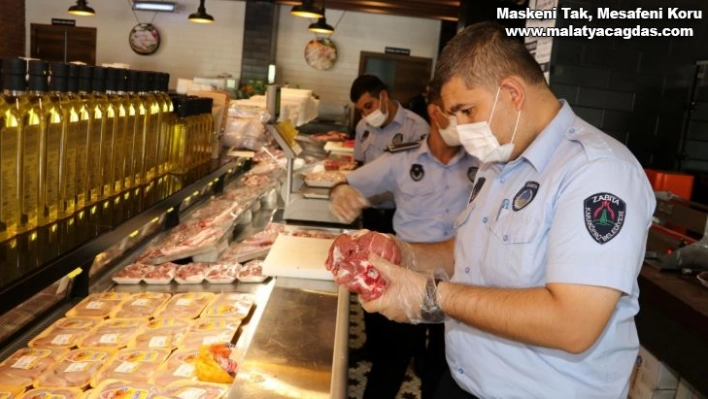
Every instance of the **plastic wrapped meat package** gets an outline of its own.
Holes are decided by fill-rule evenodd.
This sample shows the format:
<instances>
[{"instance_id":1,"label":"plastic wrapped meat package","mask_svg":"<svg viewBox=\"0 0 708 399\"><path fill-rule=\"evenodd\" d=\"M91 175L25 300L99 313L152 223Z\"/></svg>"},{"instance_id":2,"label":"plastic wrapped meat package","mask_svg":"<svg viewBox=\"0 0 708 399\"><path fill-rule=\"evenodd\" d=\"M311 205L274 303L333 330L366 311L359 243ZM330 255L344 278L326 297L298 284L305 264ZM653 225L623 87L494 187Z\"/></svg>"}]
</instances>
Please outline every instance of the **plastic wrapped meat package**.
<instances>
[{"instance_id":1,"label":"plastic wrapped meat package","mask_svg":"<svg viewBox=\"0 0 708 399\"><path fill-rule=\"evenodd\" d=\"M346 183L347 180L345 174L340 171L314 171L306 174L304 180L307 186L314 187L319 187L330 188L339 183Z\"/></svg>"},{"instance_id":2,"label":"plastic wrapped meat package","mask_svg":"<svg viewBox=\"0 0 708 399\"><path fill-rule=\"evenodd\" d=\"M197 381L188 381L175 381L165 388L163 390L163 395L169 397L193 399L221 399L229 390L229 385Z\"/></svg>"},{"instance_id":3,"label":"plastic wrapped meat package","mask_svg":"<svg viewBox=\"0 0 708 399\"><path fill-rule=\"evenodd\" d=\"M230 343L236 334L241 323L239 320L224 318L200 318L191 326L189 331L185 335L179 345L182 348L195 348L201 345L206 345L218 343Z\"/></svg>"},{"instance_id":4,"label":"plastic wrapped meat package","mask_svg":"<svg viewBox=\"0 0 708 399\"><path fill-rule=\"evenodd\" d=\"M56 348L24 348L17 351L11 355L0 364L0 385L9 385L16 386L31 387L34 380L38 377L68 352L68 349Z\"/></svg>"},{"instance_id":5,"label":"plastic wrapped meat package","mask_svg":"<svg viewBox=\"0 0 708 399\"><path fill-rule=\"evenodd\" d=\"M229 229L221 226L204 226L198 221L192 221L192 222L180 224L171 230L166 234L154 240L142 254L138 258L138 262L155 265L206 253L215 250L217 245Z\"/></svg>"},{"instance_id":6,"label":"plastic wrapped meat package","mask_svg":"<svg viewBox=\"0 0 708 399\"><path fill-rule=\"evenodd\" d=\"M153 266L141 263L134 263L126 266L122 269L114 274L112 278L115 283L119 284L139 284L147 273L151 272L153 270Z\"/></svg>"},{"instance_id":7,"label":"plastic wrapped meat package","mask_svg":"<svg viewBox=\"0 0 708 399\"><path fill-rule=\"evenodd\" d=\"M205 309L200 316L202 318L219 318L223 317L231 319L242 320L248 317L248 316L255 303L253 295L240 293L222 293L217 295Z\"/></svg>"},{"instance_id":8,"label":"plastic wrapped meat package","mask_svg":"<svg viewBox=\"0 0 708 399\"><path fill-rule=\"evenodd\" d=\"M131 294L127 293L109 292L103 292L89 295L78 304L66 313L66 317L97 317L104 318L108 317L113 308L118 306L124 300L130 297Z\"/></svg>"},{"instance_id":9,"label":"plastic wrapped meat package","mask_svg":"<svg viewBox=\"0 0 708 399\"><path fill-rule=\"evenodd\" d=\"M28 343L28 347L38 348L42 347L46 348L57 347L70 349L76 347L79 341L93 328L102 322L103 318L93 317L72 317L68 318L62 318L58 320Z\"/></svg>"},{"instance_id":10,"label":"plastic wrapped meat package","mask_svg":"<svg viewBox=\"0 0 708 399\"><path fill-rule=\"evenodd\" d=\"M236 202L228 199L220 198L214 198L189 214L185 222L199 222L201 226L208 227L227 227L231 225L239 215L242 210L241 206Z\"/></svg>"},{"instance_id":11,"label":"plastic wrapped meat package","mask_svg":"<svg viewBox=\"0 0 708 399\"><path fill-rule=\"evenodd\" d=\"M111 349L88 348L86 349L76 349L69 352L34 380L34 386L38 388L53 387L70 387L77 388L82 390L87 388L93 375L97 373L104 364L115 354L115 350Z\"/></svg>"},{"instance_id":12,"label":"plastic wrapped meat package","mask_svg":"<svg viewBox=\"0 0 708 399\"><path fill-rule=\"evenodd\" d=\"M178 266L175 275L174 280L179 284L198 284L202 283L206 276L209 270L210 265L206 263L197 262L194 262Z\"/></svg>"},{"instance_id":13,"label":"plastic wrapped meat package","mask_svg":"<svg viewBox=\"0 0 708 399\"><path fill-rule=\"evenodd\" d=\"M113 318L150 318L163 305L168 301L171 296L169 293L153 292L142 292L133 294L112 311L110 315Z\"/></svg>"},{"instance_id":14,"label":"plastic wrapped meat package","mask_svg":"<svg viewBox=\"0 0 708 399\"><path fill-rule=\"evenodd\" d=\"M207 304L212 300L215 294L207 292L188 292L174 294L170 300L155 314L155 318L165 317L194 319L198 317Z\"/></svg>"},{"instance_id":15,"label":"plastic wrapped meat package","mask_svg":"<svg viewBox=\"0 0 708 399\"><path fill-rule=\"evenodd\" d=\"M241 267L239 263L233 264L217 264L211 265L208 272L206 276L206 280L210 283L215 284L227 284L231 283L235 281Z\"/></svg>"},{"instance_id":16,"label":"plastic wrapped meat package","mask_svg":"<svg viewBox=\"0 0 708 399\"><path fill-rule=\"evenodd\" d=\"M277 223L269 223L264 230L251 236L246 238L240 242L232 244L219 259L218 263L224 264L241 263L259 257L265 256L269 251L278 235L284 230L285 225Z\"/></svg>"},{"instance_id":17,"label":"plastic wrapped meat package","mask_svg":"<svg viewBox=\"0 0 708 399\"><path fill-rule=\"evenodd\" d=\"M176 348L178 343L189 329L193 323L193 319L159 318L149 321L145 329L140 333L134 336L128 346L130 348L159 349L167 349L171 350Z\"/></svg>"},{"instance_id":18,"label":"plastic wrapped meat package","mask_svg":"<svg viewBox=\"0 0 708 399\"><path fill-rule=\"evenodd\" d=\"M112 379L117 379L137 382L148 381L151 376L166 359L170 355L170 350L160 349L123 349L117 352L112 358L98 373L94 375L91 381L91 386L96 387L105 380Z\"/></svg>"},{"instance_id":19,"label":"plastic wrapped meat package","mask_svg":"<svg viewBox=\"0 0 708 399\"><path fill-rule=\"evenodd\" d=\"M16 399L20 397L25 391L25 387L14 385L0 385L0 398L5 399Z\"/></svg>"},{"instance_id":20,"label":"plastic wrapped meat package","mask_svg":"<svg viewBox=\"0 0 708 399\"><path fill-rule=\"evenodd\" d=\"M139 382L121 379L108 379L101 382L92 389L88 399L151 399L166 398L161 393L162 388L146 382Z\"/></svg>"},{"instance_id":21,"label":"plastic wrapped meat package","mask_svg":"<svg viewBox=\"0 0 708 399\"><path fill-rule=\"evenodd\" d=\"M143 280L146 284L151 285L162 285L169 284L173 279L175 275L178 265L171 262L167 262L154 266L152 270L147 273L143 276Z\"/></svg>"},{"instance_id":22,"label":"plastic wrapped meat package","mask_svg":"<svg viewBox=\"0 0 708 399\"><path fill-rule=\"evenodd\" d=\"M24 399L52 398L71 399L79 399L83 392L81 389L75 388L37 388L26 391L23 395L19 396L19 398Z\"/></svg>"},{"instance_id":23,"label":"plastic wrapped meat package","mask_svg":"<svg viewBox=\"0 0 708 399\"><path fill-rule=\"evenodd\" d=\"M107 348L118 349L126 347L133 337L141 333L147 324L147 318L124 318L122 319L110 319L106 320L97 326L86 335L78 344L79 348Z\"/></svg>"},{"instance_id":24,"label":"plastic wrapped meat package","mask_svg":"<svg viewBox=\"0 0 708 399\"><path fill-rule=\"evenodd\" d=\"M262 267L263 259L254 259L244 264L240 270L237 279L238 277L239 282L246 283L260 283L266 280L268 276L264 276L262 273L263 268Z\"/></svg>"},{"instance_id":25,"label":"plastic wrapped meat package","mask_svg":"<svg viewBox=\"0 0 708 399\"><path fill-rule=\"evenodd\" d=\"M150 380L151 383L163 387L177 381L191 380L196 381L197 379L195 365L198 353L198 349L182 349L174 352L170 355L166 362L163 363L153 375Z\"/></svg>"}]
</instances>

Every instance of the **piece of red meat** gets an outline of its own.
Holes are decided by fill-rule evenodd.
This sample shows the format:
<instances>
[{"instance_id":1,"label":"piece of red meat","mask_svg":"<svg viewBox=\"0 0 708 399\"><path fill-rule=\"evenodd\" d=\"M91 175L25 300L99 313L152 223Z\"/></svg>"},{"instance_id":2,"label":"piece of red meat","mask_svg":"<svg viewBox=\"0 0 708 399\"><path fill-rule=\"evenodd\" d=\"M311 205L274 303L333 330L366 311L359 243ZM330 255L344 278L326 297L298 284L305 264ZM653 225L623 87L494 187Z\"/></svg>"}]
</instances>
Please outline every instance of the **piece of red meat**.
<instances>
[{"instance_id":1,"label":"piece of red meat","mask_svg":"<svg viewBox=\"0 0 708 399\"><path fill-rule=\"evenodd\" d=\"M361 230L351 234L343 234L337 237L330 248L325 267L332 272L336 283L344 286L351 291L360 294L365 301L377 298L383 293L386 285L385 281L374 267L368 260L369 254L374 253L395 264L401 264L401 251L391 238L383 234L366 230Z\"/></svg>"}]
</instances>

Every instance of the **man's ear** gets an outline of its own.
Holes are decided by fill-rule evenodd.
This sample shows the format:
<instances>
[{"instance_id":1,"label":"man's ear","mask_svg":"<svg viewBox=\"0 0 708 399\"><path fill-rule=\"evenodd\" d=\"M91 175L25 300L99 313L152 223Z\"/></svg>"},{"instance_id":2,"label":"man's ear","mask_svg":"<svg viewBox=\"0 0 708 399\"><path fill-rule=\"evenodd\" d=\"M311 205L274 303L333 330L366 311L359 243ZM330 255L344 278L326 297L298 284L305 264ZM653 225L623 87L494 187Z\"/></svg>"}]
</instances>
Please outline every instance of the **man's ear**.
<instances>
[{"instance_id":1,"label":"man's ear","mask_svg":"<svg viewBox=\"0 0 708 399\"><path fill-rule=\"evenodd\" d=\"M427 105L427 112L429 116L431 122L436 121L440 112L439 108L434 104L431 103Z\"/></svg>"},{"instance_id":2,"label":"man's ear","mask_svg":"<svg viewBox=\"0 0 708 399\"><path fill-rule=\"evenodd\" d=\"M525 98L526 90L526 86L523 81L513 76L509 76L502 79L500 85L501 90L505 91L509 94L516 110L520 110L523 106Z\"/></svg>"}]
</instances>

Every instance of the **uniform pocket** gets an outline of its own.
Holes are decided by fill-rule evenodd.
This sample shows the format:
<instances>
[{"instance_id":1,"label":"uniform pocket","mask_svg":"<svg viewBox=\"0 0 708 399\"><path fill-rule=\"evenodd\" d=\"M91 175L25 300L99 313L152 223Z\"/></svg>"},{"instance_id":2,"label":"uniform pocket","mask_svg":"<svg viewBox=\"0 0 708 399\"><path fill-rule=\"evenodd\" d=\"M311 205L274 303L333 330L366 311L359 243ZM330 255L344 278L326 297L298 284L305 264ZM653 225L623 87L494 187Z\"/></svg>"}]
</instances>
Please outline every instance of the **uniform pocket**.
<instances>
[{"instance_id":1,"label":"uniform pocket","mask_svg":"<svg viewBox=\"0 0 708 399\"><path fill-rule=\"evenodd\" d=\"M544 262L545 252L542 232L544 228L542 217L535 215L526 215L515 213L510 213L488 227L490 233L487 247L483 259L483 274L487 283L493 286L506 287L527 287L542 284L545 274L545 267L540 263Z\"/></svg>"}]
</instances>

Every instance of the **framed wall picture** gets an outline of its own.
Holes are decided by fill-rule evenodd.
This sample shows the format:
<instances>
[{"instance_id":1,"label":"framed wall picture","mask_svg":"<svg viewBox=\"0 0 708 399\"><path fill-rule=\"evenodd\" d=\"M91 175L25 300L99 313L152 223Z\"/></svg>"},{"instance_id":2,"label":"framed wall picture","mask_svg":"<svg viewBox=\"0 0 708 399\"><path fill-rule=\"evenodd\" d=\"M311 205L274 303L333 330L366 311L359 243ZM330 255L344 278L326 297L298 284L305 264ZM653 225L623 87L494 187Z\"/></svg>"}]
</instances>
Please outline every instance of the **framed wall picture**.
<instances>
[{"instance_id":1,"label":"framed wall picture","mask_svg":"<svg viewBox=\"0 0 708 399\"><path fill-rule=\"evenodd\" d=\"M313 68L319 70L328 70L333 67L337 59L337 49L333 41L328 38L318 37L308 42L305 49L305 59L308 65Z\"/></svg>"},{"instance_id":2,"label":"framed wall picture","mask_svg":"<svg viewBox=\"0 0 708 399\"><path fill-rule=\"evenodd\" d=\"M142 55L150 55L155 53L159 48L161 40L160 34L156 27L149 23L139 23L132 28L129 35L129 43L132 50L136 53Z\"/></svg>"}]
</instances>

